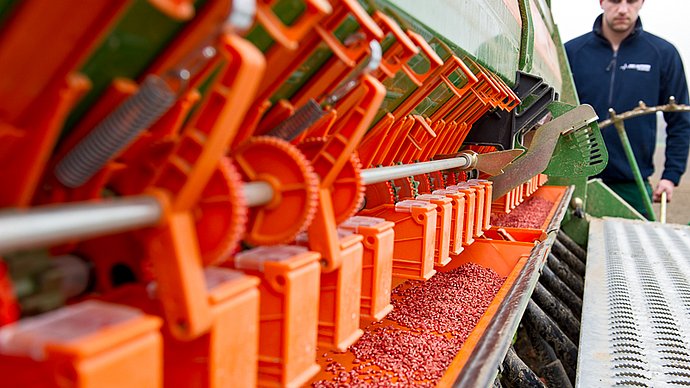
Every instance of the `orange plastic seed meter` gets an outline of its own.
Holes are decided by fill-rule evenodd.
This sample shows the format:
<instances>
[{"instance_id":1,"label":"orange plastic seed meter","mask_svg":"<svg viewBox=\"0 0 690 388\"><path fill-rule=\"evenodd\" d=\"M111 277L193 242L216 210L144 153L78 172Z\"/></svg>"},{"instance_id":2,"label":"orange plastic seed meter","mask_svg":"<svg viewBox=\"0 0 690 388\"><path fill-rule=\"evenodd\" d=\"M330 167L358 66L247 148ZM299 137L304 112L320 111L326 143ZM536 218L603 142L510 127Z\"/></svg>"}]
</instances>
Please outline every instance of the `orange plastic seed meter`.
<instances>
[{"instance_id":1,"label":"orange plastic seed meter","mask_svg":"<svg viewBox=\"0 0 690 388\"><path fill-rule=\"evenodd\" d=\"M451 259L449 255L451 232L452 214L452 200L442 195L427 194L417 195L416 199L433 204L437 206L437 216L434 259L434 263L436 267L443 267L450 263Z\"/></svg>"},{"instance_id":2,"label":"orange plastic seed meter","mask_svg":"<svg viewBox=\"0 0 690 388\"><path fill-rule=\"evenodd\" d=\"M461 182L456 185L459 187L469 187L475 189L475 202L476 200L474 216L475 214L474 225L474 237L479 237L483 235L483 226L485 210L485 193L484 186L478 183Z\"/></svg>"},{"instance_id":3,"label":"orange plastic seed meter","mask_svg":"<svg viewBox=\"0 0 690 388\"><path fill-rule=\"evenodd\" d=\"M179 341L170 335L165 335L165 386L201 387L256 386L257 379L259 329L259 300L258 279L233 270L215 267L206 267L204 272L213 321L209 332L192 341Z\"/></svg>"},{"instance_id":4,"label":"orange plastic seed meter","mask_svg":"<svg viewBox=\"0 0 690 388\"><path fill-rule=\"evenodd\" d=\"M160 334L161 320L155 317L145 315L137 309L98 301L87 301L46 313L36 317L25 319L0 329L0 368L3 377L2 384L7 386L100 388L105 387L162 387L162 342ZM33 377L38 376L44 377L39 381Z\"/></svg>"},{"instance_id":5,"label":"orange plastic seed meter","mask_svg":"<svg viewBox=\"0 0 690 388\"><path fill-rule=\"evenodd\" d=\"M432 192L435 195L442 195L450 199L451 199L452 210L451 221L450 242L450 246L449 250L450 254L456 255L460 254L463 250L462 240L464 223L465 203L465 194L456 190L439 189Z\"/></svg>"},{"instance_id":6,"label":"orange plastic seed meter","mask_svg":"<svg viewBox=\"0 0 690 388\"><path fill-rule=\"evenodd\" d=\"M340 250L339 255L340 264L335 268L329 269L322 267L319 302L318 347L325 349L334 349L342 352L359 339L364 332L359 328L360 318L360 307L362 272L362 259L363 253L362 236L350 230L338 228L337 232ZM308 233L301 233L296 240L299 245L309 246Z\"/></svg>"},{"instance_id":7,"label":"orange plastic seed meter","mask_svg":"<svg viewBox=\"0 0 690 388\"><path fill-rule=\"evenodd\" d=\"M474 184L478 184L484 187L484 208L483 221L482 230L488 230L491 226L490 219L491 211L491 207L493 192L493 184L491 181L483 179L470 179L467 183Z\"/></svg>"},{"instance_id":8,"label":"orange plastic seed meter","mask_svg":"<svg viewBox=\"0 0 690 388\"><path fill-rule=\"evenodd\" d=\"M381 218L360 216L354 216L342 223L338 228L348 230L363 236L363 254L361 300L360 307L361 318L363 322L380 321L393 309L391 302L392 267L394 243L394 223Z\"/></svg>"},{"instance_id":9,"label":"orange plastic seed meter","mask_svg":"<svg viewBox=\"0 0 690 388\"><path fill-rule=\"evenodd\" d=\"M379 217L395 223L394 234L393 269L392 273L394 277L418 280L428 280L437 272L434 268L434 248L437 216L436 211L437 206L427 202L412 200L404 200L392 205L384 205L370 210L366 209L359 213L364 216Z\"/></svg>"},{"instance_id":10,"label":"orange plastic seed meter","mask_svg":"<svg viewBox=\"0 0 690 388\"><path fill-rule=\"evenodd\" d=\"M477 211L476 202L476 191L473 187L453 185L446 188L448 190L457 191L464 194L465 198L464 220L462 246L468 246L474 242L475 220L475 212Z\"/></svg>"},{"instance_id":11,"label":"orange plastic seed meter","mask_svg":"<svg viewBox=\"0 0 690 388\"><path fill-rule=\"evenodd\" d=\"M234 267L261 279L259 287L260 297L258 386L267 387L299 387L320 371L316 361L316 353L320 276L319 254L298 246L277 245L259 247L238 253L234 259Z\"/></svg>"},{"instance_id":12,"label":"orange plastic seed meter","mask_svg":"<svg viewBox=\"0 0 690 388\"><path fill-rule=\"evenodd\" d=\"M493 182L483 179L476 180L483 185L485 189L485 203L484 226L484 230L488 230L491 226L491 205L493 197Z\"/></svg>"},{"instance_id":13,"label":"orange plastic seed meter","mask_svg":"<svg viewBox=\"0 0 690 388\"><path fill-rule=\"evenodd\" d=\"M259 300L258 279L235 270L216 267L206 267L203 271L212 318L211 326L208 332L192 340L179 340L166 328L162 330L164 356L163 385L168 386L195 387L256 386L258 358ZM106 301L118 303L141 309L147 314L163 317L163 308L157 295L157 288L140 284L128 284L108 293L105 297Z\"/></svg>"}]
</instances>

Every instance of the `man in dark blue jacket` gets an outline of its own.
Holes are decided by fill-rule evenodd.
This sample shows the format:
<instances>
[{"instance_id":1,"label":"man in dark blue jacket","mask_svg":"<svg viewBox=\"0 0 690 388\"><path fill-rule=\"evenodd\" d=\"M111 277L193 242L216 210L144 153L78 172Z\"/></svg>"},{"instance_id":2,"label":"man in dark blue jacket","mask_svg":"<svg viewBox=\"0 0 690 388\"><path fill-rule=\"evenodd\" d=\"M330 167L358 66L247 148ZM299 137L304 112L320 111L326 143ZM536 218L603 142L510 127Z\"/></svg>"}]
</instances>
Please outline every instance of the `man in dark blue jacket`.
<instances>
[{"instance_id":1,"label":"man in dark blue jacket","mask_svg":"<svg viewBox=\"0 0 690 388\"><path fill-rule=\"evenodd\" d=\"M641 100L649 106L666 104L672 95L678 104L688 104L688 90L682 62L673 44L643 30L638 14L645 0L599 0L603 13L595 21L593 31L572 40L565 44L580 102L592 105L601 119L609 117L608 109L612 108L619 113L634 109ZM667 123L666 160L661 180L653 191L648 183L648 190L655 201L659 201L662 192L666 192L669 201L685 170L690 140L690 113L665 113L664 118ZM603 181L645 216L645 210L631 170L615 128L611 126L602 130L609 155L609 164L600 175ZM656 115L647 115L625 121L626 131L645 182L654 171L653 158L656 141Z\"/></svg>"}]
</instances>

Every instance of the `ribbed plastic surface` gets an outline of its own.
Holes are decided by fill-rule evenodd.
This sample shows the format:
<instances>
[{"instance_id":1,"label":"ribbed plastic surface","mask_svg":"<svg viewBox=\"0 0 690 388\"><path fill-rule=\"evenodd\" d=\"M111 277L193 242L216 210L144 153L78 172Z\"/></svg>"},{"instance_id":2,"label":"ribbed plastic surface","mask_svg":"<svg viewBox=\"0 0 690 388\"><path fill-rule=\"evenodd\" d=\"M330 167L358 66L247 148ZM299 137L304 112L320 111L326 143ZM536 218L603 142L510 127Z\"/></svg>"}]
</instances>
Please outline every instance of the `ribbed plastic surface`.
<instances>
[{"instance_id":1,"label":"ribbed plastic surface","mask_svg":"<svg viewBox=\"0 0 690 388\"><path fill-rule=\"evenodd\" d=\"M643 387L690 386L690 277L690 227L616 219L594 219L590 225L588 255L578 365L577 387L624 386Z\"/></svg>"}]
</instances>

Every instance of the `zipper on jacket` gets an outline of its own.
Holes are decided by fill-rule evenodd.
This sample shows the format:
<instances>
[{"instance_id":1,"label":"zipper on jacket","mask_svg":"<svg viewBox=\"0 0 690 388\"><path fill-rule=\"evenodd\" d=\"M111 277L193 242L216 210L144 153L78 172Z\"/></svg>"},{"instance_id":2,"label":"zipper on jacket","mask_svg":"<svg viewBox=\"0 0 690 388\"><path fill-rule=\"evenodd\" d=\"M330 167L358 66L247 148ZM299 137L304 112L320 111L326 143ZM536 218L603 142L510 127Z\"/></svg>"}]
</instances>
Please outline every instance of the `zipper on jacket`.
<instances>
[{"instance_id":1,"label":"zipper on jacket","mask_svg":"<svg viewBox=\"0 0 690 388\"><path fill-rule=\"evenodd\" d=\"M615 76L616 72L617 60L617 51L614 51L611 61L605 70L611 72L608 102L609 108L612 108L613 100L613 95Z\"/></svg>"}]
</instances>

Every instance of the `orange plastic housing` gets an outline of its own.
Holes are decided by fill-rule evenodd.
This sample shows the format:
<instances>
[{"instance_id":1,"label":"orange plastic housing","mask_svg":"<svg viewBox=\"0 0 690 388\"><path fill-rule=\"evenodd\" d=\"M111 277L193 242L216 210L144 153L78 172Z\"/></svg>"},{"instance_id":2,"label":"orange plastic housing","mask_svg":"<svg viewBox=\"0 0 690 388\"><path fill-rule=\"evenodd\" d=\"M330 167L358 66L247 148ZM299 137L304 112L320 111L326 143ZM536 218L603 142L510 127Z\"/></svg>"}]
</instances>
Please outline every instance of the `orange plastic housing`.
<instances>
[{"instance_id":1,"label":"orange plastic housing","mask_svg":"<svg viewBox=\"0 0 690 388\"><path fill-rule=\"evenodd\" d=\"M230 269L214 267L208 267L203 270L212 317L210 331L192 340L179 340L167 329L162 330L164 355L163 386L221 387L236 384L240 386L256 386L258 356L259 302L258 279ZM117 289L107 294L108 301L138 308L148 314L163 317L163 307L151 289L139 284L132 284Z\"/></svg>"},{"instance_id":2,"label":"orange plastic housing","mask_svg":"<svg viewBox=\"0 0 690 388\"><path fill-rule=\"evenodd\" d=\"M391 294L392 270L394 243L394 223L387 221L382 218L354 216L342 223L338 228L352 231L363 237L362 278L360 312L362 321L381 321L393 308L391 301Z\"/></svg>"},{"instance_id":3,"label":"orange plastic housing","mask_svg":"<svg viewBox=\"0 0 690 388\"><path fill-rule=\"evenodd\" d=\"M475 237L479 237L483 235L483 231L485 210L486 205L488 208L488 203L485 204L485 192L483 184L468 182L463 182L458 185L461 186L468 186L474 188L476 193L475 195L476 205L475 207L474 234Z\"/></svg>"},{"instance_id":4,"label":"orange plastic housing","mask_svg":"<svg viewBox=\"0 0 690 388\"><path fill-rule=\"evenodd\" d=\"M360 306L362 275L362 259L363 253L362 236L348 231L342 231L340 238L340 253L341 265L333 271L321 273L321 288L319 305L318 346L326 348L332 348L343 352L351 345L360 338L363 332L359 327L360 321Z\"/></svg>"},{"instance_id":5,"label":"orange plastic housing","mask_svg":"<svg viewBox=\"0 0 690 388\"><path fill-rule=\"evenodd\" d=\"M405 200L392 205L383 205L374 209L363 210L360 215L375 217L380 217L395 223L394 231L395 235L393 257L393 268L392 273L394 277L419 280L427 280L436 273L434 269L434 247L437 217L436 210L437 206L427 202L412 200Z\"/></svg>"},{"instance_id":6,"label":"orange plastic housing","mask_svg":"<svg viewBox=\"0 0 690 388\"><path fill-rule=\"evenodd\" d=\"M468 181L470 183L476 183L481 184L484 188L484 209L483 220L484 220L482 228L484 230L488 230L491 226L491 208L493 192L493 184L491 181L483 179L473 179Z\"/></svg>"},{"instance_id":7,"label":"orange plastic housing","mask_svg":"<svg viewBox=\"0 0 690 388\"><path fill-rule=\"evenodd\" d=\"M431 193L437 195L442 195L450 199L452 208L451 219L450 242L449 253L456 255L460 254L464 248L462 242L464 224L465 202L465 194L456 190L451 190L441 189L439 190L435 190Z\"/></svg>"},{"instance_id":8,"label":"orange plastic housing","mask_svg":"<svg viewBox=\"0 0 690 388\"><path fill-rule=\"evenodd\" d=\"M447 187L447 190L457 191L464 194L465 198L464 218L463 233L463 237L462 241L464 246L468 246L474 242L475 230L475 214L478 210L477 209L476 191L473 187L467 186L460 186L456 185Z\"/></svg>"},{"instance_id":9,"label":"orange plastic housing","mask_svg":"<svg viewBox=\"0 0 690 388\"><path fill-rule=\"evenodd\" d=\"M218 387L234 385L239 386L256 386L257 374L259 330L259 301L258 278L244 275L238 271L214 267L208 267L204 270L211 308L213 322L208 333L192 341L177 341L170 335L165 336L165 353L164 376L165 386L175 386Z\"/></svg>"},{"instance_id":10,"label":"orange plastic housing","mask_svg":"<svg viewBox=\"0 0 690 388\"><path fill-rule=\"evenodd\" d=\"M428 202L437 206L437 217L435 243L434 263L436 267L442 267L446 265L450 262L450 258L449 254L451 233L452 213L452 200L442 195L427 194L423 194L416 197L417 200Z\"/></svg>"},{"instance_id":11,"label":"orange plastic housing","mask_svg":"<svg viewBox=\"0 0 690 388\"><path fill-rule=\"evenodd\" d=\"M3 327L0 331L2 342L0 358L0 370L3 376L2 386L45 387L60 387L71 386L89 388L114 387L162 387L162 342L160 332L161 320L155 317L148 316L133 308L97 301L87 301L56 310Z\"/></svg>"},{"instance_id":12,"label":"orange plastic housing","mask_svg":"<svg viewBox=\"0 0 690 388\"><path fill-rule=\"evenodd\" d=\"M315 361L317 335L320 275L319 254L298 246L279 245L254 248L237 254L234 259L234 267L261 279L259 287L260 292L258 386L269 387L285 386L298 388L318 372L319 368Z\"/></svg>"}]
</instances>

